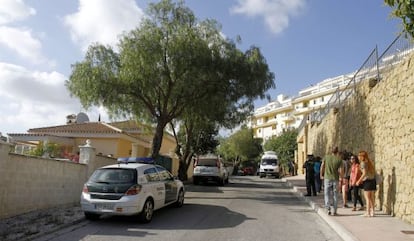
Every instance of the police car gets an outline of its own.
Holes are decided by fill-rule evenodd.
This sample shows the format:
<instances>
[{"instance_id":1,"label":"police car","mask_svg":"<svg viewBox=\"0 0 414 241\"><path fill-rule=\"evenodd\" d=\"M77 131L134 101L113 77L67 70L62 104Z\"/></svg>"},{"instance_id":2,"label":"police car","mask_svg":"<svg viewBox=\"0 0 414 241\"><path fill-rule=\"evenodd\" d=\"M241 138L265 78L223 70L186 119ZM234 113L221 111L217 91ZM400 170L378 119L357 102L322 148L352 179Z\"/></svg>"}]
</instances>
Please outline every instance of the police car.
<instances>
[{"instance_id":1,"label":"police car","mask_svg":"<svg viewBox=\"0 0 414 241\"><path fill-rule=\"evenodd\" d=\"M177 179L167 170L163 167L155 164L151 158L119 158L117 164L102 167L96 170L85 184L82 191L80 204L86 218L90 220L94 220L99 219L101 215L105 214L116 215L138 215L140 222L149 223L152 219L154 210L173 204L177 207L182 207L184 202L184 195L185 191L183 183Z\"/></svg>"}]
</instances>

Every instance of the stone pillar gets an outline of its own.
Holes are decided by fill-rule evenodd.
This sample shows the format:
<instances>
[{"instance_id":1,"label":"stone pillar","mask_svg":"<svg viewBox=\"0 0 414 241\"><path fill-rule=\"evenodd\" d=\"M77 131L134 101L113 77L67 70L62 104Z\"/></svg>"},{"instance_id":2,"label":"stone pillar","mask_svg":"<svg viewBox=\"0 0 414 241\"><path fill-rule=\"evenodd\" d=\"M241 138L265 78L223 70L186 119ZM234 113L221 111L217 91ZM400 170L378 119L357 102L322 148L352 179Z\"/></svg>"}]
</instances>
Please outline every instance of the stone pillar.
<instances>
[{"instance_id":1,"label":"stone pillar","mask_svg":"<svg viewBox=\"0 0 414 241\"><path fill-rule=\"evenodd\" d=\"M79 163L86 164L88 164L93 163L96 155L96 148L95 148L91 146L91 142L88 138L88 140L86 140L86 144L82 146L79 146L80 151L79 158Z\"/></svg>"},{"instance_id":2,"label":"stone pillar","mask_svg":"<svg viewBox=\"0 0 414 241\"><path fill-rule=\"evenodd\" d=\"M80 151L79 158L79 163L88 165L87 166L86 177L86 181L87 180L96 168L96 161L95 163L96 155L96 148L92 147L91 143L90 139L86 140L86 144L82 146L79 146Z\"/></svg>"},{"instance_id":3,"label":"stone pillar","mask_svg":"<svg viewBox=\"0 0 414 241\"><path fill-rule=\"evenodd\" d=\"M138 157L138 143L133 143L131 144L132 146L131 157Z\"/></svg>"}]
</instances>

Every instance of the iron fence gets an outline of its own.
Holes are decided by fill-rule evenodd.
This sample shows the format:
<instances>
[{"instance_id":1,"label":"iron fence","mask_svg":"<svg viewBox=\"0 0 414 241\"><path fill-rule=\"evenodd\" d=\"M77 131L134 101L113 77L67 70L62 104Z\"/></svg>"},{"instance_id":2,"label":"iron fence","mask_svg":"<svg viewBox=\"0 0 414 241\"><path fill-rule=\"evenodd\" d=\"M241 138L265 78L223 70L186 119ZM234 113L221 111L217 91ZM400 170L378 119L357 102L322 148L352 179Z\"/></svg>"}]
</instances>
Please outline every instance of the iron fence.
<instances>
[{"instance_id":1,"label":"iron fence","mask_svg":"<svg viewBox=\"0 0 414 241\"><path fill-rule=\"evenodd\" d=\"M393 67L399 63L414 50L414 45L411 37L405 34L401 34L394 39L394 40L378 58L378 48L376 47L373 49L365 61L355 73L346 86L338 86L327 103L323 108L312 112L305 116L298 128L300 132L308 121L315 122L320 122L329 112L333 107L340 108L345 102L345 101L356 93L356 84L361 81L365 80L374 79L379 82L383 74L390 71Z\"/></svg>"}]
</instances>

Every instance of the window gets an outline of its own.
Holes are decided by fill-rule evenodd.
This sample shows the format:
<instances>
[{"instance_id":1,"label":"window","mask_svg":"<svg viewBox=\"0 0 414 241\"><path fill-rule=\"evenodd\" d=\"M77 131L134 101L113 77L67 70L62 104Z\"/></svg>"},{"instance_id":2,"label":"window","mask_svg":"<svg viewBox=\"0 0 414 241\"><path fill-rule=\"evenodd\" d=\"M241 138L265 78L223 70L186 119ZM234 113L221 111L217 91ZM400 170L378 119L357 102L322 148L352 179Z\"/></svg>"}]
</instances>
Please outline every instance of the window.
<instances>
[{"instance_id":1,"label":"window","mask_svg":"<svg viewBox=\"0 0 414 241\"><path fill-rule=\"evenodd\" d=\"M110 184L117 183L135 183L136 181L136 171L132 169L112 169L107 168L103 169L99 169L95 171L91 178L91 181L99 183L106 183Z\"/></svg>"},{"instance_id":2,"label":"window","mask_svg":"<svg viewBox=\"0 0 414 241\"><path fill-rule=\"evenodd\" d=\"M148 181L151 182L159 181L160 179L160 178L157 171L155 167L151 167L153 168L149 168L144 171L144 174Z\"/></svg>"},{"instance_id":3,"label":"window","mask_svg":"<svg viewBox=\"0 0 414 241\"><path fill-rule=\"evenodd\" d=\"M164 167L158 166L156 167L158 172L161 179L161 181L172 180L173 178L173 177Z\"/></svg>"}]
</instances>

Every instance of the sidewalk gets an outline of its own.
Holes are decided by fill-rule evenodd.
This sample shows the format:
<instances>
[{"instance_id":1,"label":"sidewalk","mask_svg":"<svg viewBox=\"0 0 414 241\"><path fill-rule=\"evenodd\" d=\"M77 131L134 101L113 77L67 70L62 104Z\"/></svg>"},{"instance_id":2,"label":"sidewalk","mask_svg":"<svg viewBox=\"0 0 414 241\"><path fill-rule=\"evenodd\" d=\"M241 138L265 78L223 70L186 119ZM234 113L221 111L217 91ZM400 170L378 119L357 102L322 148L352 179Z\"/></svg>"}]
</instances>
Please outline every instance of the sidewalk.
<instances>
[{"instance_id":1,"label":"sidewalk","mask_svg":"<svg viewBox=\"0 0 414 241\"><path fill-rule=\"evenodd\" d=\"M313 209L334 229L343 240L348 241L354 240L365 241L369 241L373 240L378 241L397 241L414 240L414 225L409 224L395 217L384 214L380 211L376 210L376 217L362 217L363 211L352 211L351 208L342 208L342 200L341 196L338 197L339 201L338 206L338 216L331 216L327 215L324 209L324 198L322 193L317 196L303 196L306 194L305 175L297 175L299 176L285 177L284 179L300 198L308 202Z\"/></svg>"}]
</instances>

